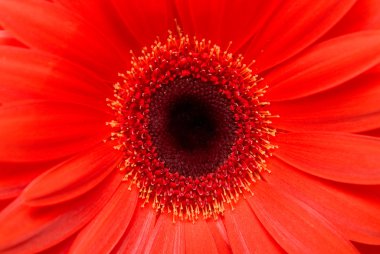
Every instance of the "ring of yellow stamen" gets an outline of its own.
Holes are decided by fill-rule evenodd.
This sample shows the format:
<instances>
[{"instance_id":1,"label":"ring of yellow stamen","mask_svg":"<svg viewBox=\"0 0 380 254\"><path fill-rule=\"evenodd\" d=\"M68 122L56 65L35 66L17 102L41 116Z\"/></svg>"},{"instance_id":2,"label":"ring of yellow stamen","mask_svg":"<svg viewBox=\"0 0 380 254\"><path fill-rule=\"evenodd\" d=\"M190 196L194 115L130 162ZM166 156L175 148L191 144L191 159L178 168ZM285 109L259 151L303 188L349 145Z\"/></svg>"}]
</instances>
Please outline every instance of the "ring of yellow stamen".
<instances>
[{"instance_id":1,"label":"ring of yellow stamen","mask_svg":"<svg viewBox=\"0 0 380 254\"><path fill-rule=\"evenodd\" d=\"M118 167L123 174L123 180L131 185L135 185L139 190L143 204L150 204L158 213L173 213L173 222L177 219L195 221L201 218L216 218L224 213L225 209L233 209L236 202L247 194L251 195L253 183L260 179L261 171L267 171L265 163L271 151L275 146L271 144L270 139L277 132L270 126L272 115L265 108L269 103L260 101L267 88L261 81L243 61L242 55L235 57L226 50L222 51L217 45L212 45L210 41L191 39L179 31L178 37L170 33L165 43L157 40L151 48L143 48L142 55L138 57L132 54L131 69L119 75L122 80L114 85L114 98L108 100L108 105L115 114L115 119L107 123L113 130L109 140L115 143L114 148L124 152L124 159ZM189 79L217 86L221 94L230 101L230 109L234 116L234 121L237 127L236 132L237 139L232 146L228 158L219 166L206 174L195 177L191 176L181 175L174 169L168 168L158 153L148 127L150 122L155 120L149 115L152 95L163 86L169 86L177 81L184 79Z\"/></svg>"}]
</instances>

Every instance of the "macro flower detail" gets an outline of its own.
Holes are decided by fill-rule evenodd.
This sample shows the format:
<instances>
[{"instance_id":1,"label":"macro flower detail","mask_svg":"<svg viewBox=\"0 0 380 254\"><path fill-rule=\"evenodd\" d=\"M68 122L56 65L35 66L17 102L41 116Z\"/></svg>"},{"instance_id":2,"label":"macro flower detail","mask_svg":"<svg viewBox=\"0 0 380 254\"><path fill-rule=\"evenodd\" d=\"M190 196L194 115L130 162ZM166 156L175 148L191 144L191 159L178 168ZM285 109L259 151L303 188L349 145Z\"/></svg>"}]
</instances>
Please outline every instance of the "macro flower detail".
<instances>
[{"instance_id":1,"label":"macro flower detail","mask_svg":"<svg viewBox=\"0 0 380 254\"><path fill-rule=\"evenodd\" d=\"M124 80L115 84L115 100L110 100L109 106L116 114L116 120L107 123L115 129L110 139L118 141L114 149L124 151L125 157L119 168L125 175L124 180L136 183L140 191L140 196L148 203L152 201L154 210L172 213L174 222L176 218L194 221L201 215L205 219L212 217L216 219L224 212L226 203L233 208L239 197L252 192L252 184L260 178L260 172L266 169L265 161L274 146L270 144L269 137L275 135L275 131L269 126L271 115L264 108L267 103L258 101L265 91L266 87L258 87L257 78L243 62L241 57L234 58L228 51L222 52L219 47L203 40L191 39L182 33L178 27L178 37L170 34L165 45L158 40L152 47L152 52L147 52L147 48L143 49L143 57L132 57L132 69L120 75Z\"/></svg>"},{"instance_id":2,"label":"macro flower detail","mask_svg":"<svg viewBox=\"0 0 380 254\"><path fill-rule=\"evenodd\" d=\"M379 77L380 71L380 7L376 0L308 1L226 1L40 0L0 0L0 253L324 253L380 253L380 137Z\"/></svg>"}]
</instances>

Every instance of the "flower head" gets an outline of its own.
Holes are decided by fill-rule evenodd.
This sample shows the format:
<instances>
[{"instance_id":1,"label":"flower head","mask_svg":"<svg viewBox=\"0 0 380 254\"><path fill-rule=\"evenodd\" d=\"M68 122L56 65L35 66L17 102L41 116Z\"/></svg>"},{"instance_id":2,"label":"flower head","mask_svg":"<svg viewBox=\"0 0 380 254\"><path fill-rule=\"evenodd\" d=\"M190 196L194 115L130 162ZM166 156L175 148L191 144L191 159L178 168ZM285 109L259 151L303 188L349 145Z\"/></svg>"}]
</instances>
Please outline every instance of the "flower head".
<instances>
[{"instance_id":1,"label":"flower head","mask_svg":"<svg viewBox=\"0 0 380 254\"><path fill-rule=\"evenodd\" d=\"M0 201L0 253L7 253L254 253L351 253L376 251L380 242L379 198L380 170L379 110L380 12L376 1L345 0L339 4L329 1L318 1L312 4L301 1L217 1L174 1L141 1L0 0Z\"/></svg>"},{"instance_id":2,"label":"flower head","mask_svg":"<svg viewBox=\"0 0 380 254\"><path fill-rule=\"evenodd\" d=\"M115 119L107 123L115 129L111 134L110 141L116 140L115 149L124 151L124 158L119 167L125 174L123 179L136 184L145 203L152 202L156 211L172 213L174 221L177 218L194 221L201 215L205 219L223 214L226 202L232 207L245 192L252 193L251 184L261 177L259 173L267 168L265 162L270 150L274 148L268 138L276 132L269 127L271 113L262 109L267 103L258 101L265 91L265 87L258 87L256 75L243 63L241 57L235 58L226 51L222 52L219 47L203 40L199 42L195 37L192 41L178 30L178 37L170 35L164 45L157 40L150 53L144 48L142 57L132 57L132 69L121 75L122 81L115 84L115 99L108 104L115 113Z\"/></svg>"}]
</instances>

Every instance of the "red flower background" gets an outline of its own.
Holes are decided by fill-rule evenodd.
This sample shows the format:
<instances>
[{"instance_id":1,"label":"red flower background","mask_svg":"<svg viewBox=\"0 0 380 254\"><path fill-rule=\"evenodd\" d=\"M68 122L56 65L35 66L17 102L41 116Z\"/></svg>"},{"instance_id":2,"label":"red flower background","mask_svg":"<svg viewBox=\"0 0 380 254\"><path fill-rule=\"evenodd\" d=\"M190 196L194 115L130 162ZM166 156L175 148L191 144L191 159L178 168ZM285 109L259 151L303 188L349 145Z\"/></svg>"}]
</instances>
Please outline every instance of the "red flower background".
<instances>
[{"instance_id":1,"label":"red flower background","mask_svg":"<svg viewBox=\"0 0 380 254\"><path fill-rule=\"evenodd\" d=\"M0 206L0 253L225 253L378 253L380 242L380 33L380 4L377 0L306 1L207 1L45 0L0 0ZM131 51L140 52L142 47L151 45L157 36L166 39L168 29L175 30L174 19L191 36L209 39L226 49L232 40L230 51L244 56L246 63L256 60L252 70L260 75L269 87L265 99L270 102L270 111L279 117L272 124L279 131L273 142L279 147L267 162L270 172L253 187L255 195L239 201L234 210L228 209L218 220L178 221L173 224L171 215L157 214L148 206L141 208L136 188L128 189L116 167L123 155L103 141L111 132L105 124L112 116L105 100L113 95L113 85L118 73L130 69Z\"/></svg>"}]
</instances>

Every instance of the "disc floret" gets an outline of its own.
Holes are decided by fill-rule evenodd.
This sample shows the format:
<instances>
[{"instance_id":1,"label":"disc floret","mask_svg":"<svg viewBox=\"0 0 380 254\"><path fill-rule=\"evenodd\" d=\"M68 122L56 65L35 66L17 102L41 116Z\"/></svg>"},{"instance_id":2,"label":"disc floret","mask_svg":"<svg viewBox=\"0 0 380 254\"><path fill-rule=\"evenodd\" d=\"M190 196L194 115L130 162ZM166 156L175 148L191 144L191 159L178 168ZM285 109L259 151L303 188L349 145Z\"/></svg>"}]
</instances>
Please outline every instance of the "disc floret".
<instances>
[{"instance_id":1,"label":"disc floret","mask_svg":"<svg viewBox=\"0 0 380 254\"><path fill-rule=\"evenodd\" d=\"M235 57L226 50L222 51L219 46L213 44L209 41L192 38L179 32L177 36L170 32L166 42L157 39L151 47L142 49L141 56L137 57L132 52L131 69L119 75L121 80L114 85L114 98L107 101L116 118L106 124L113 128L109 140L115 143L114 148L123 151L124 157L119 166L124 181L138 187L143 204L150 204L159 213L173 213L173 220L186 220L195 221L200 218L217 218L229 207L233 208L235 203L247 194L252 194L253 183L257 181L263 171L267 171L265 162L274 146L270 142L270 138L275 135L275 130L270 127L272 114L264 108L269 104L260 100L267 88L244 62L241 55ZM233 141L228 148L228 152L214 168L203 169L199 172L186 174L166 162L151 127L156 118L151 114L154 95L164 89L170 89L180 82L188 84L198 84L201 91L215 90L223 96L221 107L227 107L232 116L231 128L227 128L233 135Z\"/></svg>"}]
</instances>

